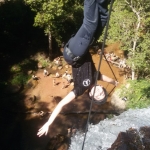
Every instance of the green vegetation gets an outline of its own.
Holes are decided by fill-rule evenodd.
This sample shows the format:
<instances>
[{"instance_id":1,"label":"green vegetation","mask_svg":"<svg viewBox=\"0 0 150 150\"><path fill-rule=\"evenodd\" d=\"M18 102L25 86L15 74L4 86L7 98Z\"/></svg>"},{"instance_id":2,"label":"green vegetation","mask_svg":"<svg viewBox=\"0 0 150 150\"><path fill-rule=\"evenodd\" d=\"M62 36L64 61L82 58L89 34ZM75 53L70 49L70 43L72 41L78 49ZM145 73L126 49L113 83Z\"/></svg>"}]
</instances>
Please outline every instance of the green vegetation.
<instances>
[{"instance_id":1,"label":"green vegetation","mask_svg":"<svg viewBox=\"0 0 150 150\"><path fill-rule=\"evenodd\" d=\"M108 36L107 38L109 43L120 42L120 49L125 51L127 55L126 57L128 58L127 61L128 65L130 66L132 70L133 78L136 76L144 78L146 76L150 74L150 65L149 67L150 61L150 39L149 41L150 33L150 11L149 13L150 5L150 1L148 0L143 1L139 0L133 0L135 1L129 0L119 0L121 1L116 0L113 6L113 10L110 21L110 26L108 32Z\"/></svg>"},{"instance_id":2,"label":"green vegetation","mask_svg":"<svg viewBox=\"0 0 150 150\"><path fill-rule=\"evenodd\" d=\"M81 0L64 0L66 1L58 0L51 0L53 1L47 0L37 0L39 1L31 0L24 0L31 8L32 11L36 12L34 26L38 26L44 29L44 31L47 35L50 34L60 43L62 40L63 39L68 40L69 37L70 39L71 34L75 33L75 32L79 27L82 21L83 17L83 1Z\"/></svg>"},{"instance_id":3,"label":"green vegetation","mask_svg":"<svg viewBox=\"0 0 150 150\"><path fill-rule=\"evenodd\" d=\"M54 44L54 39L56 40L58 45L61 45L62 41L65 42L63 41L67 42L69 38L70 38L72 34L75 34L82 22L83 16L83 0L64 0L66 1L58 0L51 0L53 1L47 0L39 0L35 2L35 0L24 0L26 4L30 6L31 10L36 13L35 19L34 26L39 27L43 29L45 34L48 36L49 50L49 57L52 61L54 52L57 49L53 48L53 46L52 41Z\"/></svg>"},{"instance_id":4,"label":"green vegetation","mask_svg":"<svg viewBox=\"0 0 150 150\"><path fill-rule=\"evenodd\" d=\"M114 114L108 114L106 118L110 119L114 117Z\"/></svg>"},{"instance_id":5,"label":"green vegetation","mask_svg":"<svg viewBox=\"0 0 150 150\"><path fill-rule=\"evenodd\" d=\"M20 63L13 65L10 69L11 76L10 83L14 85L17 85L26 84L26 83L31 77L31 75L27 72L30 70L34 71L38 68L36 68L37 64L37 61L30 59L26 59L24 60Z\"/></svg>"},{"instance_id":6,"label":"green vegetation","mask_svg":"<svg viewBox=\"0 0 150 150\"><path fill-rule=\"evenodd\" d=\"M120 96L123 97L127 97L127 109L130 108L145 108L149 106L150 106L150 80L138 79L140 80L129 80L126 85L127 86L123 85L121 89L121 93Z\"/></svg>"},{"instance_id":7,"label":"green vegetation","mask_svg":"<svg viewBox=\"0 0 150 150\"><path fill-rule=\"evenodd\" d=\"M41 59L43 60L40 60L42 66L44 67L48 67L49 66L49 62L47 60Z\"/></svg>"},{"instance_id":8,"label":"green vegetation","mask_svg":"<svg viewBox=\"0 0 150 150\"><path fill-rule=\"evenodd\" d=\"M12 76L10 81L11 83L11 84L15 85L26 84L27 82L31 77L31 74L33 73L29 73L29 71L33 72L37 70L38 69L37 66L39 62L42 66L43 67L48 67L52 62L47 58L46 58L44 54L37 53L35 56L29 59L25 59L21 62L12 66L10 69L11 76Z\"/></svg>"},{"instance_id":9,"label":"green vegetation","mask_svg":"<svg viewBox=\"0 0 150 150\"><path fill-rule=\"evenodd\" d=\"M132 79L127 82L130 85L127 89L124 84L121 89L121 97L127 97L127 108L143 108L149 106L150 106L150 74L150 39L149 41L150 35L150 11L149 13L150 5L150 1L148 0L143 1L139 0L117 0L114 2L113 9L111 15L108 33L107 40L108 43L120 42L120 49L124 51L126 55L127 60L127 64L131 67ZM134 79L136 75L137 79Z\"/></svg>"},{"instance_id":10,"label":"green vegetation","mask_svg":"<svg viewBox=\"0 0 150 150\"><path fill-rule=\"evenodd\" d=\"M46 57L38 53L36 57L36 60L44 67L48 67L50 65L51 61L47 58L44 58Z\"/></svg>"},{"instance_id":11,"label":"green vegetation","mask_svg":"<svg viewBox=\"0 0 150 150\"><path fill-rule=\"evenodd\" d=\"M12 86L13 85L17 85L26 84L26 83L30 78L30 76L25 74L21 72L19 72L19 73L14 75L11 81Z\"/></svg>"}]
</instances>

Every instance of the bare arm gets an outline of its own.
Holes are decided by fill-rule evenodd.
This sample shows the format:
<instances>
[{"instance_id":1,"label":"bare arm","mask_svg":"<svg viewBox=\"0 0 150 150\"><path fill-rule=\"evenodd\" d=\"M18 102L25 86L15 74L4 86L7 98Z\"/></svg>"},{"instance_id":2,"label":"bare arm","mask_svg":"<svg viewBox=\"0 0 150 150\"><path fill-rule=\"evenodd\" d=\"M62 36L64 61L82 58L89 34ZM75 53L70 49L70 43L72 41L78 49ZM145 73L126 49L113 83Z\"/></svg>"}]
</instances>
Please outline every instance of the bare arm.
<instances>
[{"instance_id":1,"label":"bare arm","mask_svg":"<svg viewBox=\"0 0 150 150\"><path fill-rule=\"evenodd\" d=\"M101 80L112 84L116 86L117 86L118 82L115 80L106 76L106 75L101 74Z\"/></svg>"},{"instance_id":2,"label":"bare arm","mask_svg":"<svg viewBox=\"0 0 150 150\"><path fill-rule=\"evenodd\" d=\"M52 114L48 120L39 130L37 134L39 137L43 135L43 134L47 135L49 127L53 122L54 120L57 116L61 110L63 106L67 104L72 101L75 97L75 95L73 91L71 91L65 98L60 101L54 110Z\"/></svg>"}]
</instances>

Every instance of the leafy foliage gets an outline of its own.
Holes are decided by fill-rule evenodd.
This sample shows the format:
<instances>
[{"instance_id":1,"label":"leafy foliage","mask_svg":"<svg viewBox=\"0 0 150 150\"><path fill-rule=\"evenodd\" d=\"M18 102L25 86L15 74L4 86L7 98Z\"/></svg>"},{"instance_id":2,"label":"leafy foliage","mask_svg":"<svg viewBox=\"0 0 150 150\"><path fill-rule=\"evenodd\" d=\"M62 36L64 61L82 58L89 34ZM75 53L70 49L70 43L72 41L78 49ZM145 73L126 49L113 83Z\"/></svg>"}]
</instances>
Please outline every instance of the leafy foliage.
<instances>
[{"instance_id":1,"label":"leafy foliage","mask_svg":"<svg viewBox=\"0 0 150 150\"><path fill-rule=\"evenodd\" d=\"M39 63L42 63L40 64L44 67L47 67L52 63L49 59L44 56L40 54L37 54L36 59Z\"/></svg>"},{"instance_id":2,"label":"leafy foliage","mask_svg":"<svg viewBox=\"0 0 150 150\"><path fill-rule=\"evenodd\" d=\"M150 39L149 41L150 33L148 32L142 35L142 40L145 40L141 42L140 42L138 46L137 45L137 49L135 55L134 54L134 59L131 59L130 62L133 61L134 61L135 67L136 67L138 71L139 77L148 77L148 76L150 73Z\"/></svg>"},{"instance_id":3,"label":"leafy foliage","mask_svg":"<svg viewBox=\"0 0 150 150\"><path fill-rule=\"evenodd\" d=\"M11 83L13 85L19 85L26 84L30 77L30 76L25 74L21 72L19 73L12 78Z\"/></svg>"},{"instance_id":4,"label":"leafy foliage","mask_svg":"<svg viewBox=\"0 0 150 150\"><path fill-rule=\"evenodd\" d=\"M133 37L133 31L131 29L134 25L134 21L132 21L136 18L132 16L134 15L126 9L126 7L125 3L121 2L115 2L113 6L113 10L111 16L109 25L108 36L107 38L109 42L113 43L117 41L121 42L122 44L123 49L125 50L130 46L130 42Z\"/></svg>"},{"instance_id":5,"label":"leafy foliage","mask_svg":"<svg viewBox=\"0 0 150 150\"><path fill-rule=\"evenodd\" d=\"M36 12L36 15L34 25L37 26L38 26L44 29L46 34L48 34L50 31L53 37L54 36L59 43L62 39L67 41L71 34L72 34L76 31L81 23L83 16L83 9L82 5L81 0L36 0L38 1L30 0L25 0L27 4L29 4L32 10Z\"/></svg>"},{"instance_id":6,"label":"leafy foliage","mask_svg":"<svg viewBox=\"0 0 150 150\"><path fill-rule=\"evenodd\" d=\"M37 63L36 61L30 59L26 59L21 62L12 66L10 69L11 74L11 78L10 80L11 84L15 85L26 84L27 82L31 77L32 76L28 74L28 70L36 70L36 67L35 67Z\"/></svg>"},{"instance_id":7,"label":"leafy foliage","mask_svg":"<svg viewBox=\"0 0 150 150\"><path fill-rule=\"evenodd\" d=\"M120 95L122 97L127 97L127 108L145 108L149 106L150 106L150 80L146 80L143 79L139 80L132 80L128 81L128 84L126 84L130 86L127 86L123 85L121 89L123 89L120 91L122 91Z\"/></svg>"},{"instance_id":8,"label":"leafy foliage","mask_svg":"<svg viewBox=\"0 0 150 150\"><path fill-rule=\"evenodd\" d=\"M130 67L135 70L138 77L143 77L147 76L150 72L150 65L149 67L150 56L149 58L150 52L149 42L150 32L150 11L149 13L150 5L150 1L146 0L147 1L135 0L136 1L128 0L122 0L120 1L115 1L113 8L113 12L112 13L110 23L108 34L108 41L111 43L116 42L116 41L121 43L121 47L120 48L128 53L128 57L127 55L128 60L127 62Z\"/></svg>"}]
</instances>

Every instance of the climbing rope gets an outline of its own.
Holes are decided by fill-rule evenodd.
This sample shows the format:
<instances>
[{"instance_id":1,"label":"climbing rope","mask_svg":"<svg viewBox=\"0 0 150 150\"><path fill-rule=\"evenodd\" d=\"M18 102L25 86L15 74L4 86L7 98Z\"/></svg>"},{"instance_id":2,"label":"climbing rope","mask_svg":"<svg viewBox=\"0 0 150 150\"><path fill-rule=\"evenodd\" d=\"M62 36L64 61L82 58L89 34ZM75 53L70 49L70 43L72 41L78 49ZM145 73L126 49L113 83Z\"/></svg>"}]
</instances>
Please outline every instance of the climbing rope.
<instances>
[{"instance_id":1,"label":"climbing rope","mask_svg":"<svg viewBox=\"0 0 150 150\"><path fill-rule=\"evenodd\" d=\"M106 61L109 66L109 69L110 67L112 74L113 72L113 77L114 75L116 82L117 80L117 79L114 72L111 67L104 53L103 54L103 55Z\"/></svg>"},{"instance_id":2,"label":"climbing rope","mask_svg":"<svg viewBox=\"0 0 150 150\"><path fill-rule=\"evenodd\" d=\"M102 60L102 55L104 52L104 48L107 35L108 28L109 24L110 17L112 9L113 3L114 0L111 0L109 11L108 18L107 22L104 36L104 40L102 46L100 58L98 67L97 71L98 69L96 76L96 78L94 86L94 90L90 106L88 117L86 126L85 131L84 137L82 145L82 150L84 149L84 146L87 133L89 124L90 117L93 103L94 96L97 83L99 73Z\"/></svg>"}]
</instances>

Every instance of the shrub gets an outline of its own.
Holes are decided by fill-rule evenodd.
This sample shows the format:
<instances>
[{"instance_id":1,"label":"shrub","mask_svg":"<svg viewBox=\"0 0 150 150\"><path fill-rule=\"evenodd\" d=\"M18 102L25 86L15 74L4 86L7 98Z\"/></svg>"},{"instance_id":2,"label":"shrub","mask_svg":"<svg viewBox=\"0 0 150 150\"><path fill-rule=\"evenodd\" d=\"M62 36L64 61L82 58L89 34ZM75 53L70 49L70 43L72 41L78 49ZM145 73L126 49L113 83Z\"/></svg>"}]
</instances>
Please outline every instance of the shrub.
<instances>
[{"instance_id":1,"label":"shrub","mask_svg":"<svg viewBox=\"0 0 150 150\"><path fill-rule=\"evenodd\" d=\"M127 87L127 85L123 85L121 88L121 91L120 96L123 97L127 97L127 108L145 108L149 106L150 106L150 80L142 79L138 80L130 80L126 83L130 86Z\"/></svg>"},{"instance_id":2,"label":"shrub","mask_svg":"<svg viewBox=\"0 0 150 150\"><path fill-rule=\"evenodd\" d=\"M30 76L21 72L13 76L12 81L11 79L11 84L14 85L26 84L27 82L30 78Z\"/></svg>"}]
</instances>

